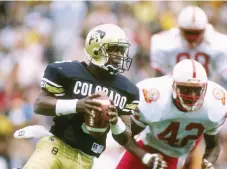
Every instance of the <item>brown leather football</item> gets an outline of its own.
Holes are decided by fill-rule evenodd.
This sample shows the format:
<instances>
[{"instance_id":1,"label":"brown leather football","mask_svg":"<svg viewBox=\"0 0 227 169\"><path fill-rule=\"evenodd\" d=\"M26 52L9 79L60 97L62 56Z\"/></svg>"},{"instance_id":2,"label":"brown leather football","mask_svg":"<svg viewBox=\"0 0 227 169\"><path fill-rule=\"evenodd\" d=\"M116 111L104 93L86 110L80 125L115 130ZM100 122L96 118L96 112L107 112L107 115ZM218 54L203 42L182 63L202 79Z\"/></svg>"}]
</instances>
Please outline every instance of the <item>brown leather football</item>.
<instances>
[{"instance_id":1,"label":"brown leather football","mask_svg":"<svg viewBox=\"0 0 227 169\"><path fill-rule=\"evenodd\" d=\"M107 112L108 114L108 108L111 103L107 95L103 92L98 92L102 95L94 100L101 102L102 106L102 111L100 112L92 110L91 110L95 117L93 119L93 117L86 114L85 115L85 122L87 129L91 135L95 138L99 138L101 136L105 133L109 126L109 118Z\"/></svg>"}]
</instances>

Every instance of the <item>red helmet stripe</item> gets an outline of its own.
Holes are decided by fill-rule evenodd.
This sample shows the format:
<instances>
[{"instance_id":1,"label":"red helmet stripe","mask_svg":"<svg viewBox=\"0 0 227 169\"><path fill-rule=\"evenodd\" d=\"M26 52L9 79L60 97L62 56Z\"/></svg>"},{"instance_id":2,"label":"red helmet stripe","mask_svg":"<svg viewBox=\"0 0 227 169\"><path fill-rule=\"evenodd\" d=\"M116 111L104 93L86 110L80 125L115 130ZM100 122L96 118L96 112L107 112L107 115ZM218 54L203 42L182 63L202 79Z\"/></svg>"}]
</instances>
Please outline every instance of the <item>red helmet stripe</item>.
<instances>
[{"instance_id":1,"label":"red helmet stripe","mask_svg":"<svg viewBox=\"0 0 227 169\"><path fill-rule=\"evenodd\" d=\"M193 25L194 24L196 20L196 7L194 7L193 9L192 20Z\"/></svg>"},{"instance_id":2,"label":"red helmet stripe","mask_svg":"<svg viewBox=\"0 0 227 169\"><path fill-rule=\"evenodd\" d=\"M193 78L196 78L196 69L195 62L192 60L193 73Z\"/></svg>"}]
</instances>

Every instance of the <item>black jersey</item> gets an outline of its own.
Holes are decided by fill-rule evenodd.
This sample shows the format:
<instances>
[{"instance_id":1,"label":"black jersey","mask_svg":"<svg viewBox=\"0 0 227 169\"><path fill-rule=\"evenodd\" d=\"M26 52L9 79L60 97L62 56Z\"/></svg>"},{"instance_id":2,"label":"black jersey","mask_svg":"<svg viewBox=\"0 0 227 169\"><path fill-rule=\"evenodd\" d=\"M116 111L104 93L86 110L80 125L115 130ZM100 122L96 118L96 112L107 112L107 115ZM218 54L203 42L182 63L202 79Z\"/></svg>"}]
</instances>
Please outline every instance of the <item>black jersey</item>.
<instances>
[{"instance_id":1,"label":"black jersey","mask_svg":"<svg viewBox=\"0 0 227 169\"><path fill-rule=\"evenodd\" d=\"M139 97L139 93L138 88L125 77L121 74L113 75L109 75L108 78L102 78L103 74L100 74L100 78L96 78L90 73L86 67L86 63L82 62L72 61L74 62L56 62L48 65L45 71L44 76L41 83L41 88L46 91L50 93L54 96L59 99L80 99L98 91L104 91L113 102L117 108L119 115L130 114L131 110L135 108L138 103ZM51 129L51 132L66 143L90 155L99 156L105 148L105 144L101 143L90 135L86 128L84 121L84 117L82 113L74 114L54 117L54 124Z\"/></svg>"}]
</instances>

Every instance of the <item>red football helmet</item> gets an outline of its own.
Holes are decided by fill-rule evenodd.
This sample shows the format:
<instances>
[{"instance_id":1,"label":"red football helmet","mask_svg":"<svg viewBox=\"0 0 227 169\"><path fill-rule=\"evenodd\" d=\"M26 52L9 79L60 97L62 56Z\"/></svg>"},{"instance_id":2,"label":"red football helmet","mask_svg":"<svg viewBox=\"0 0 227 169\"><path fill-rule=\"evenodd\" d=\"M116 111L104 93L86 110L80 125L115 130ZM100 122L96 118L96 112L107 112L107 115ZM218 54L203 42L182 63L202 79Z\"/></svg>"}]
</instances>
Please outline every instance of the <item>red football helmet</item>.
<instances>
[{"instance_id":1,"label":"red football helmet","mask_svg":"<svg viewBox=\"0 0 227 169\"><path fill-rule=\"evenodd\" d=\"M204 34L204 32L208 24L208 19L204 11L200 8L196 6L189 6L185 8L180 12L180 13L177 20L178 26L180 29L182 36L193 46L194 46L201 42L203 38Z\"/></svg>"},{"instance_id":2,"label":"red football helmet","mask_svg":"<svg viewBox=\"0 0 227 169\"><path fill-rule=\"evenodd\" d=\"M174 66L173 73L173 81L174 79L173 86L173 97L175 100L176 106L181 110L187 112L191 111L195 111L197 110L202 106L206 92L207 86L207 81L208 81L206 72L203 66L198 62L194 60L185 59Z\"/></svg>"}]
</instances>

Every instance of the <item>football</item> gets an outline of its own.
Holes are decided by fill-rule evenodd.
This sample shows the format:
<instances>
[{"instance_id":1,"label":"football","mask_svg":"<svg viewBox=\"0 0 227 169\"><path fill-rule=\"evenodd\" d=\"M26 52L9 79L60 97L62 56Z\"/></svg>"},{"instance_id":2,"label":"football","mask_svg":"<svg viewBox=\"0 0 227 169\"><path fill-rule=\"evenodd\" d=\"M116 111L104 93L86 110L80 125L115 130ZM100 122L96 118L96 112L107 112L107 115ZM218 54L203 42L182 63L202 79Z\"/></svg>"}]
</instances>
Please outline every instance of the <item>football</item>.
<instances>
[{"instance_id":1,"label":"football","mask_svg":"<svg viewBox=\"0 0 227 169\"><path fill-rule=\"evenodd\" d=\"M102 104L101 109L102 107L102 111L100 112L92 110L90 111L93 113L94 117L90 116L86 114L85 115L85 121L86 127L89 132L94 138L98 138L104 134L108 128L109 127L109 123L108 112L108 108L111 103L108 97L104 92L100 92L101 96L99 98L93 99L96 101L101 103Z\"/></svg>"}]
</instances>

